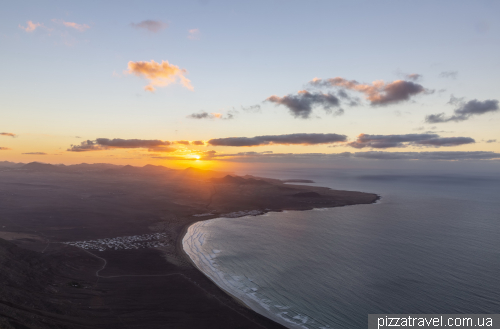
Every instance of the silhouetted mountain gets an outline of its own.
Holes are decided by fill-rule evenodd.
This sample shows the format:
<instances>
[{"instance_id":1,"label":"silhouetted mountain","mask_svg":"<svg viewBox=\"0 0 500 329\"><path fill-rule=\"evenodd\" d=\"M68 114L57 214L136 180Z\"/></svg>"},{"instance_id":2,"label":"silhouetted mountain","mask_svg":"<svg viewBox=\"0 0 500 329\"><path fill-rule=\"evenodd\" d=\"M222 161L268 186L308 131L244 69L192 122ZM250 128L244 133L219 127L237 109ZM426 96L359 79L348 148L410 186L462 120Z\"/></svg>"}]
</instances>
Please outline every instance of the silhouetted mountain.
<instances>
[{"instance_id":1,"label":"silhouetted mountain","mask_svg":"<svg viewBox=\"0 0 500 329\"><path fill-rule=\"evenodd\" d=\"M174 169L168 168L164 166L158 165L154 165L148 164L142 167L143 171L149 173L154 174L171 173L176 171Z\"/></svg>"},{"instance_id":2,"label":"silhouetted mountain","mask_svg":"<svg viewBox=\"0 0 500 329\"><path fill-rule=\"evenodd\" d=\"M52 172L63 172L67 171L64 165L55 165L37 162L31 162L21 167L22 169L35 171Z\"/></svg>"},{"instance_id":3,"label":"silhouetted mountain","mask_svg":"<svg viewBox=\"0 0 500 329\"><path fill-rule=\"evenodd\" d=\"M108 169L118 169L122 167L121 165L117 165L102 163L89 164L85 163L80 163L82 164L78 164L66 166L66 168L72 171L77 171L81 172L90 171L102 171Z\"/></svg>"},{"instance_id":4,"label":"silhouetted mountain","mask_svg":"<svg viewBox=\"0 0 500 329\"><path fill-rule=\"evenodd\" d=\"M0 161L0 167L7 168L17 168L21 167L25 165L24 163L18 163L7 161Z\"/></svg>"}]
</instances>

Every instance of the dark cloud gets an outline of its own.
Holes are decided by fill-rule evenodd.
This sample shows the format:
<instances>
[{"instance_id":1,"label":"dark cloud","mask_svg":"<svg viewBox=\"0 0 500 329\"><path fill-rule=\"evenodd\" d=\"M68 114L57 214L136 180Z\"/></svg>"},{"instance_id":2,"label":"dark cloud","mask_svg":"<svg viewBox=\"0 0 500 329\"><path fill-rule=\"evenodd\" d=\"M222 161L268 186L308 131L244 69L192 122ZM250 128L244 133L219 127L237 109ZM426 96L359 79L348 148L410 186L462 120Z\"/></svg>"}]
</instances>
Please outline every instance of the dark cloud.
<instances>
[{"instance_id":1,"label":"dark cloud","mask_svg":"<svg viewBox=\"0 0 500 329\"><path fill-rule=\"evenodd\" d=\"M203 111L199 113L194 113L187 116L187 118L198 119L214 119L215 117L214 118L213 114Z\"/></svg>"},{"instance_id":2,"label":"dark cloud","mask_svg":"<svg viewBox=\"0 0 500 329\"><path fill-rule=\"evenodd\" d=\"M21 154L30 155L45 155L48 153L42 152L26 152L28 153L23 153Z\"/></svg>"},{"instance_id":3,"label":"dark cloud","mask_svg":"<svg viewBox=\"0 0 500 329\"><path fill-rule=\"evenodd\" d=\"M489 139L491 140L487 140L486 143L495 143L498 141L495 139Z\"/></svg>"},{"instance_id":4,"label":"dark cloud","mask_svg":"<svg viewBox=\"0 0 500 329\"><path fill-rule=\"evenodd\" d=\"M187 118L194 119L216 119L229 120L234 119L235 115L239 112L233 110L229 110L225 115L221 113L208 113L204 111L202 111L198 113L194 113L187 116Z\"/></svg>"},{"instance_id":5,"label":"dark cloud","mask_svg":"<svg viewBox=\"0 0 500 329\"><path fill-rule=\"evenodd\" d=\"M423 75L414 73L413 74L409 74L405 75L406 79L413 81L417 81L421 79Z\"/></svg>"},{"instance_id":6,"label":"dark cloud","mask_svg":"<svg viewBox=\"0 0 500 329\"><path fill-rule=\"evenodd\" d=\"M458 74L458 71L444 71L439 74L439 77L443 78L447 78L456 79Z\"/></svg>"},{"instance_id":7,"label":"dark cloud","mask_svg":"<svg viewBox=\"0 0 500 329\"><path fill-rule=\"evenodd\" d=\"M113 139L103 138L97 138L96 143L104 147L113 148L142 148L159 147L171 145L171 143L167 141L157 140L128 139L121 139L117 138Z\"/></svg>"},{"instance_id":8,"label":"dark cloud","mask_svg":"<svg viewBox=\"0 0 500 329\"><path fill-rule=\"evenodd\" d=\"M186 140L181 140L179 141L175 141L176 144L189 145L190 145L190 142Z\"/></svg>"},{"instance_id":9,"label":"dark cloud","mask_svg":"<svg viewBox=\"0 0 500 329\"><path fill-rule=\"evenodd\" d=\"M405 73L398 69L399 70L396 70L395 74L400 77L406 79L404 80L416 81L421 80L423 76L421 74L415 73Z\"/></svg>"},{"instance_id":10,"label":"dark cloud","mask_svg":"<svg viewBox=\"0 0 500 329\"><path fill-rule=\"evenodd\" d=\"M95 141L91 140L82 141L80 145L72 145L67 151L77 152L94 151L109 149L123 148L127 149L132 148L144 148L167 151L167 146L171 145L171 143L167 141L155 140L127 139L121 139L117 138L113 139L103 138L97 138Z\"/></svg>"},{"instance_id":11,"label":"dark cloud","mask_svg":"<svg viewBox=\"0 0 500 329\"><path fill-rule=\"evenodd\" d=\"M311 93L305 90L301 90L296 96L291 94L281 97L275 95L268 97L265 101L271 102L277 105L282 105L288 108L290 113L296 118L300 118L305 119L310 117L313 107L320 106L324 108L327 113L332 113L332 108L340 106L339 98L330 93L325 94L323 93ZM340 115L344 112L341 108L334 112L335 115Z\"/></svg>"},{"instance_id":12,"label":"dark cloud","mask_svg":"<svg viewBox=\"0 0 500 329\"><path fill-rule=\"evenodd\" d=\"M190 144L195 145L201 145L199 146L205 145L203 141L197 140L199 141L194 141Z\"/></svg>"},{"instance_id":13,"label":"dark cloud","mask_svg":"<svg viewBox=\"0 0 500 329\"><path fill-rule=\"evenodd\" d=\"M240 112L233 110L228 111L225 115L222 115L221 119L225 120L229 120L234 119L234 117Z\"/></svg>"},{"instance_id":14,"label":"dark cloud","mask_svg":"<svg viewBox=\"0 0 500 329\"><path fill-rule=\"evenodd\" d=\"M480 115L491 112L497 112L499 109L499 100L491 100L479 101L475 99L467 102L463 102L462 99L455 98L452 96L451 104L459 104L458 108L455 109L453 115L448 117L443 113L427 115L424 120L428 123L441 123L453 121L458 122L468 120L472 116L476 115Z\"/></svg>"},{"instance_id":15,"label":"dark cloud","mask_svg":"<svg viewBox=\"0 0 500 329\"><path fill-rule=\"evenodd\" d=\"M1 132L0 135L1 136L16 137L17 135L13 133L3 132Z\"/></svg>"},{"instance_id":16,"label":"dark cloud","mask_svg":"<svg viewBox=\"0 0 500 329\"><path fill-rule=\"evenodd\" d=\"M254 105L246 107L241 106L241 109L246 112L254 113L261 112L261 106L257 104L258 105Z\"/></svg>"},{"instance_id":17,"label":"dark cloud","mask_svg":"<svg viewBox=\"0 0 500 329\"><path fill-rule=\"evenodd\" d=\"M96 145L96 142L91 140L87 140L80 143L82 144L79 145L71 145L71 147L66 151L77 152L96 151L105 149L98 145Z\"/></svg>"},{"instance_id":18,"label":"dark cloud","mask_svg":"<svg viewBox=\"0 0 500 329\"><path fill-rule=\"evenodd\" d=\"M292 144L296 145L300 144L305 145L326 144L346 141L347 139L346 135L330 134L311 134L300 133L296 134L278 135L258 136L249 138L247 137L235 137L212 139L208 141L208 145L219 146L256 146L276 144L284 145L288 145Z\"/></svg>"},{"instance_id":19,"label":"dark cloud","mask_svg":"<svg viewBox=\"0 0 500 329\"><path fill-rule=\"evenodd\" d=\"M376 81L371 84L366 84L360 83L355 80L347 80L340 77L325 79L320 79L316 78L309 82L310 85L316 87L333 87L355 91L363 93L372 105L385 105L407 101L413 96L420 94L427 94L432 93L435 91L426 89L421 85L411 81L398 80L388 83L381 81Z\"/></svg>"},{"instance_id":20,"label":"dark cloud","mask_svg":"<svg viewBox=\"0 0 500 329\"><path fill-rule=\"evenodd\" d=\"M414 144L418 144L416 145L430 146L438 147L445 146L455 146L467 144L475 143L475 140L469 137L439 137L441 138L437 138L419 141Z\"/></svg>"},{"instance_id":21,"label":"dark cloud","mask_svg":"<svg viewBox=\"0 0 500 329\"><path fill-rule=\"evenodd\" d=\"M378 135L360 134L356 141L346 144L355 148L363 148L367 147L372 148L377 148L381 149L397 147L405 147L409 145L424 146L434 147L463 145L464 144L475 143L474 139L467 137L440 137L439 135L426 133L427 134L416 134L394 135Z\"/></svg>"},{"instance_id":22,"label":"dark cloud","mask_svg":"<svg viewBox=\"0 0 500 329\"><path fill-rule=\"evenodd\" d=\"M168 24L165 23L160 21L150 20L145 20L135 24L137 23L133 23L129 24L134 28L139 29L145 29L149 31L154 33L159 32L159 31L168 27Z\"/></svg>"},{"instance_id":23,"label":"dark cloud","mask_svg":"<svg viewBox=\"0 0 500 329\"><path fill-rule=\"evenodd\" d=\"M466 152L459 152L461 151L453 152L449 151L445 152L391 152L374 151L368 152L344 153L344 156L351 156L357 158L388 160L483 160L500 159L500 153L480 151Z\"/></svg>"}]
</instances>

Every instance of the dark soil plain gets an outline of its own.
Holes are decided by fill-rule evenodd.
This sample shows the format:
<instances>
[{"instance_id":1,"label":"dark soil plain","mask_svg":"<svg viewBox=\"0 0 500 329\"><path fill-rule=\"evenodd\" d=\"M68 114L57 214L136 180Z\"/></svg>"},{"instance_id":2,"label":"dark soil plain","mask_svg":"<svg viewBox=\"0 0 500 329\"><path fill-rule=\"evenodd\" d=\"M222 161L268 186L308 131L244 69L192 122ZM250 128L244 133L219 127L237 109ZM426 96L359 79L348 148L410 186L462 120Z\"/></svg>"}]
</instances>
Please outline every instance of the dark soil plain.
<instances>
[{"instance_id":1,"label":"dark soil plain","mask_svg":"<svg viewBox=\"0 0 500 329\"><path fill-rule=\"evenodd\" d=\"M63 166L34 163L26 165L0 162L0 328L152 328L284 328L278 324L250 310L225 293L194 267L182 249L182 238L187 227L195 222L242 210L278 211L287 209L305 210L317 207L331 207L375 202L378 197L374 194L332 190L320 187L286 184L282 181L248 176L230 176L224 173L194 169L174 170L159 166L132 167L102 164ZM161 246L135 249L106 248L102 251L66 244L70 242L144 235L161 232ZM213 215L198 217L192 215L209 213Z\"/></svg>"}]
</instances>

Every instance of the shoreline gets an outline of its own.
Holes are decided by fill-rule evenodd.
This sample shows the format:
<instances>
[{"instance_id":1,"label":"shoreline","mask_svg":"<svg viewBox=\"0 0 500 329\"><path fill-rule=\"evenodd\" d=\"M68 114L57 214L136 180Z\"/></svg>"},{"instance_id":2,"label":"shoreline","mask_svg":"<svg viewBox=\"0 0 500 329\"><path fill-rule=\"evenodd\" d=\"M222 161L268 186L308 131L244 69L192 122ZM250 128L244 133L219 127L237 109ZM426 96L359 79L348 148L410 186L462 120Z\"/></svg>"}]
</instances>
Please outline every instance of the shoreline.
<instances>
[{"instance_id":1,"label":"shoreline","mask_svg":"<svg viewBox=\"0 0 500 329\"><path fill-rule=\"evenodd\" d=\"M191 258L184 248L183 242L190 227L196 224L207 221L218 219L232 219L228 217L212 217L214 218L201 219L185 224L182 228L176 243L178 248L180 248L183 258L213 283L235 302L249 310L267 318L268 319L288 328L292 324L285 321L282 322L270 317L269 316L270 312L260 312L254 309L242 299L231 292L224 288L201 269L197 265ZM261 216L271 212L301 211L312 211L322 209L328 209L340 207L361 205L359 204L347 205L324 207L314 207L306 209L284 209L263 211L261 214L252 216L253 215L246 215L251 217ZM376 204L380 204L381 196L376 193L376 199L369 205ZM297 329L301 326L297 324ZM246 217L245 215L240 217Z\"/></svg>"},{"instance_id":2,"label":"shoreline","mask_svg":"<svg viewBox=\"0 0 500 329\"><path fill-rule=\"evenodd\" d=\"M225 288L218 285L224 278L224 272L216 272L212 280L202 269L205 254L195 252L202 242L202 224L194 229L201 235L186 238L191 225L216 218L230 218L293 210L300 211L359 204L371 204L380 198L373 193L332 190L324 187L284 184L277 180L227 177L210 180L205 175L216 175L209 172L196 176L191 170L181 172L161 171L166 179L159 181L149 167L143 175L134 172L115 170L105 174L82 171L74 171L82 174L69 175L65 172L30 171L29 173L14 171L2 171L3 191L13 200L3 206L5 214L0 223L7 235L16 232L16 237L30 237L30 239L14 239L18 253L56 274L47 279L44 275L45 271L34 273L29 267L25 267L26 278L32 277L50 286L50 291L44 290L43 285L35 286L28 293L23 290L11 290L9 294L0 294L3 300L34 300L35 309L52 308L68 315L63 322L71 323L75 321L97 328L118 329L125 323L141 322L145 327L158 328L157 323L170 324L184 329L200 327L218 329L283 328L290 327L291 323L281 324L288 319L275 319L272 312L268 312L264 303L259 307L260 295L245 297L246 290L237 291L229 284ZM107 261L106 269L96 274L102 267L102 261L78 248L54 242L81 242L128 237L153 233L162 233L162 248L106 248L100 256ZM31 328L44 329L53 318L50 312L33 319L15 310L1 308L2 313ZM14 269L7 268L5 272L9 279ZM186 246L191 243L194 249L192 253ZM55 300L47 303L47 296ZM30 250L41 254L34 254L24 250ZM72 303L58 303L64 300Z\"/></svg>"},{"instance_id":3,"label":"shoreline","mask_svg":"<svg viewBox=\"0 0 500 329\"><path fill-rule=\"evenodd\" d=\"M217 218L207 219L201 220L185 225L182 229L179 236L181 237L177 243L181 250L185 260L189 262L192 266L223 291L237 303L242 306L254 312L254 310L246 304L240 299L220 286L210 277L203 272L194 262L189 256L186 252L183 247L183 240L186 235L188 230L191 226L201 222L212 220Z\"/></svg>"}]
</instances>

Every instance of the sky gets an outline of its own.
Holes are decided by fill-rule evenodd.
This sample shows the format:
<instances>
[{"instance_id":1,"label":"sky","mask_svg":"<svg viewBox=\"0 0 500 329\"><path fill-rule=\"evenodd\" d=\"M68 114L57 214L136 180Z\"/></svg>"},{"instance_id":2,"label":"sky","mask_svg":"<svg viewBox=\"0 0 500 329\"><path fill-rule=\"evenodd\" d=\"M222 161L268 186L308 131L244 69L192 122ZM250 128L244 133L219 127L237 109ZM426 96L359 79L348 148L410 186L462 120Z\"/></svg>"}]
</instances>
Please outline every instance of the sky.
<instances>
[{"instance_id":1,"label":"sky","mask_svg":"<svg viewBox=\"0 0 500 329\"><path fill-rule=\"evenodd\" d=\"M442 167L473 164L498 169L500 162L500 119L498 79L500 71L500 24L496 16L500 10L499 1L208 1L112 1L100 2L36 1L8 2L0 13L1 68L0 89L0 160L17 162L78 163L153 164L176 168L191 166L202 168L226 169L247 166L298 166L315 165L329 167L356 166L364 167L419 166Z\"/></svg>"}]
</instances>

